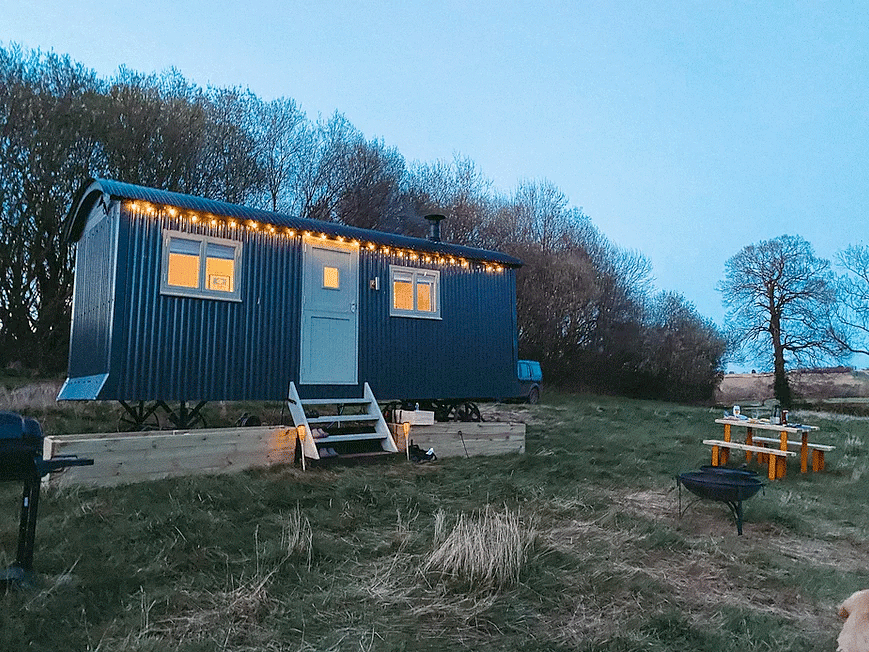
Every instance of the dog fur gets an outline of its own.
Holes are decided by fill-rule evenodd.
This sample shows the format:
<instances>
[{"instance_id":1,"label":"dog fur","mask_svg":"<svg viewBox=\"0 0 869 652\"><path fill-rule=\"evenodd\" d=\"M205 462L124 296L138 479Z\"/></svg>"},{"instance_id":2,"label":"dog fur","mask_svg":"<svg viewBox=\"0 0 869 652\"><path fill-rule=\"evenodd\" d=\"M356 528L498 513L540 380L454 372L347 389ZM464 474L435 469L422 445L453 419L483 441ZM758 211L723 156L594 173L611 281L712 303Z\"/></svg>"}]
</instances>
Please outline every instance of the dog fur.
<instances>
[{"instance_id":1,"label":"dog fur","mask_svg":"<svg viewBox=\"0 0 869 652\"><path fill-rule=\"evenodd\" d=\"M854 593L838 607L838 615L845 620L842 630L838 638L838 645L837 652L869 652L869 590L862 590Z\"/></svg>"}]
</instances>

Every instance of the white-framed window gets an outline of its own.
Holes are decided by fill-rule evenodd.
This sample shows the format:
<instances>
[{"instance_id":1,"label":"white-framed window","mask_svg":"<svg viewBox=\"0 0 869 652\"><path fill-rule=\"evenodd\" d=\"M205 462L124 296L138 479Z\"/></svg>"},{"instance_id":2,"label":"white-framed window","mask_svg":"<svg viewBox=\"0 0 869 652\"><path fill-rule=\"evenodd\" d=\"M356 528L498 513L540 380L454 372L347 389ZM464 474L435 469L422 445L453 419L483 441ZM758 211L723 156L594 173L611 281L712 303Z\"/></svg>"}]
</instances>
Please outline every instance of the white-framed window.
<instances>
[{"instance_id":1,"label":"white-framed window","mask_svg":"<svg viewBox=\"0 0 869 652\"><path fill-rule=\"evenodd\" d=\"M390 265L390 315L395 316L435 319L441 319L439 271Z\"/></svg>"},{"instance_id":2,"label":"white-framed window","mask_svg":"<svg viewBox=\"0 0 869 652\"><path fill-rule=\"evenodd\" d=\"M163 235L161 286L161 293L170 295L240 301L240 264L242 243L232 240L165 229Z\"/></svg>"}]
</instances>

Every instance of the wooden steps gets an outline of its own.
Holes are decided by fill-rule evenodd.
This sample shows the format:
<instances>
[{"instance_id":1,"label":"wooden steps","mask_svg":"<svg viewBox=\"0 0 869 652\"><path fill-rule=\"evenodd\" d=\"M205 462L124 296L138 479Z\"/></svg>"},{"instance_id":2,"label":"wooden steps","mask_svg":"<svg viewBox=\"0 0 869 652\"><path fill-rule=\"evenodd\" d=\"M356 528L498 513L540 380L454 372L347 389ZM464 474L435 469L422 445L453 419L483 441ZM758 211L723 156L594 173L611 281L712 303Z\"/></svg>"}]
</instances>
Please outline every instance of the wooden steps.
<instances>
[{"instance_id":1,"label":"wooden steps","mask_svg":"<svg viewBox=\"0 0 869 652\"><path fill-rule=\"evenodd\" d=\"M375 398L368 384L364 383L364 396L360 398L301 399L295 384L291 382L288 394L288 407L300 440L303 458L315 460L324 459L370 457L398 452L397 448Z\"/></svg>"}]
</instances>

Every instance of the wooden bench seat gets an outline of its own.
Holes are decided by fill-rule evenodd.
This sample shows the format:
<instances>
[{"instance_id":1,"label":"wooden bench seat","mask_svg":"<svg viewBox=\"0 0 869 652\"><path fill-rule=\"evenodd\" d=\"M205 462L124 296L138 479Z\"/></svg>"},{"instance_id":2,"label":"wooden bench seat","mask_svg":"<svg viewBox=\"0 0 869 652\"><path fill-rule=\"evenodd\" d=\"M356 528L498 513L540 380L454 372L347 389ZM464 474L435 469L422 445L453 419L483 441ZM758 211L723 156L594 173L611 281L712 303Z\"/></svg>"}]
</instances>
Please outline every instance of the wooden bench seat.
<instances>
[{"instance_id":1,"label":"wooden bench seat","mask_svg":"<svg viewBox=\"0 0 869 652\"><path fill-rule=\"evenodd\" d=\"M824 470L825 461L824 458L824 453L834 450L836 446L807 442L806 446L812 453L812 470L816 472ZM757 442L775 444L780 444L781 440L777 438L753 436L752 442ZM802 449L802 441L787 440L787 446Z\"/></svg>"},{"instance_id":2,"label":"wooden bench seat","mask_svg":"<svg viewBox=\"0 0 869 652\"><path fill-rule=\"evenodd\" d=\"M808 448L828 452L835 449L835 446L830 445L818 444L809 442L807 444ZM752 440L756 442L758 441L766 443L780 444L780 439L778 438L754 436ZM802 446L802 442L789 440L786 442L790 446L796 447L798 448Z\"/></svg>"},{"instance_id":3,"label":"wooden bench seat","mask_svg":"<svg viewBox=\"0 0 869 652\"><path fill-rule=\"evenodd\" d=\"M796 452L790 451L784 451L766 447L719 440L707 439L709 440L703 440L703 444L712 446L712 466L720 466L720 449L736 449L754 453L769 454L768 473L769 480L784 477L786 468L785 461L787 457L796 456Z\"/></svg>"}]
</instances>

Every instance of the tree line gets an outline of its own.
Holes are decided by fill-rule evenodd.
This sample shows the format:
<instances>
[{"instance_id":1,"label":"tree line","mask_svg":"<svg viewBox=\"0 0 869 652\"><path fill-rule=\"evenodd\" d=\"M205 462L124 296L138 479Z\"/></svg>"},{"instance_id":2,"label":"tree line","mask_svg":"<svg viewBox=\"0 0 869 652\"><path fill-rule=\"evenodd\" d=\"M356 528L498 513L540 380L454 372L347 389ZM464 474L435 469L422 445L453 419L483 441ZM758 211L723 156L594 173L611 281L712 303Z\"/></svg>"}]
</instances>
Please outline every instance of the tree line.
<instances>
[{"instance_id":1,"label":"tree line","mask_svg":"<svg viewBox=\"0 0 869 652\"><path fill-rule=\"evenodd\" d=\"M124 68L108 79L63 55L24 50L14 45L0 50L0 363L53 372L65 368L68 349L74 251L62 239L61 225L77 187L88 177L102 177L317 219L415 236L426 235L425 214L436 212L449 216L442 226L443 241L507 252L526 262L517 273L517 303L520 356L541 360L549 381L590 390L675 400L708 399L719 377L727 346L724 336L680 294L654 290L649 260L640 252L617 247L552 182L528 180L509 192L497 190L471 159L457 156L447 161L409 163L383 140L367 138L341 114L310 118L292 98L264 100L244 88L199 88L176 70L146 75Z\"/></svg>"}]
</instances>

